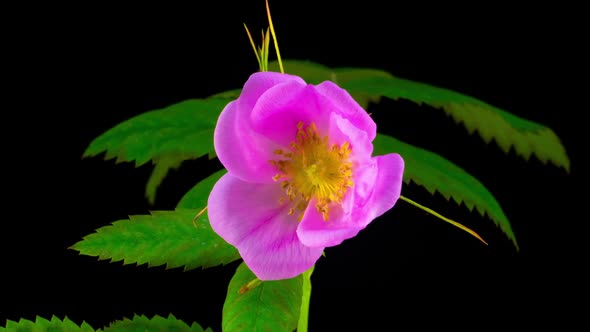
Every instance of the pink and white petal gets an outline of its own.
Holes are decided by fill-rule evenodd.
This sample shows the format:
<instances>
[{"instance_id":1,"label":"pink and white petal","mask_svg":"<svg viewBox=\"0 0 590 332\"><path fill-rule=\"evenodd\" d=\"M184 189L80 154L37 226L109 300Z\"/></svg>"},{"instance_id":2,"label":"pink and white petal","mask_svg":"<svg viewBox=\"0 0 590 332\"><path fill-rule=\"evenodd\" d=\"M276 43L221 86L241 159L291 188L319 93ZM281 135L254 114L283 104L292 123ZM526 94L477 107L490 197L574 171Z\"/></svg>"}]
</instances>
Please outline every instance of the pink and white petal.
<instances>
[{"instance_id":1,"label":"pink and white petal","mask_svg":"<svg viewBox=\"0 0 590 332\"><path fill-rule=\"evenodd\" d=\"M256 72L251 75L244 85L239 98L240 109L248 113L254 108L261 95L271 88L286 83L296 83L303 86L306 85L305 81L300 77L292 75L273 72Z\"/></svg>"},{"instance_id":2,"label":"pink and white petal","mask_svg":"<svg viewBox=\"0 0 590 332\"><path fill-rule=\"evenodd\" d=\"M235 176L245 181L263 183L273 183L272 178L277 172L275 167L270 164L269 160L277 158L273 153L279 146L251 129L248 122L239 118L236 102L229 102L220 115L214 133L214 145L217 156L226 169Z\"/></svg>"},{"instance_id":3,"label":"pink and white petal","mask_svg":"<svg viewBox=\"0 0 590 332\"><path fill-rule=\"evenodd\" d=\"M279 184L248 183L228 173L218 180L211 192L208 201L208 213L211 226L216 233L229 243L236 247L247 265L262 280L276 280L294 277L312 267L322 254L323 248L312 248L304 246L297 237L296 231L298 224L296 216L287 214L287 206L279 204L279 198L283 193Z\"/></svg>"},{"instance_id":4,"label":"pink and white petal","mask_svg":"<svg viewBox=\"0 0 590 332\"><path fill-rule=\"evenodd\" d=\"M344 117L351 121L353 125L367 133L370 141L372 141L376 136L376 124L366 111L353 99L347 91L330 81L325 81L316 86L317 91L330 100L333 104L335 109Z\"/></svg>"},{"instance_id":5,"label":"pink and white petal","mask_svg":"<svg viewBox=\"0 0 590 332\"><path fill-rule=\"evenodd\" d=\"M256 105L252 111L250 119L253 127L257 132L275 142L286 147L295 140L297 132L297 126L300 122L306 125L314 123L320 132L327 127L330 112L332 107L327 99L323 97L318 93L313 85L307 85L303 86L295 82L291 82L278 85L267 90L259 99Z\"/></svg>"},{"instance_id":6,"label":"pink and white petal","mask_svg":"<svg viewBox=\"0 0 590 332\"><path fill-rule=\"evenodd\" d=\"M352 122L337 113L331 113L330 117L329 132L330 143L341 145L348 141L352 152L350 158L353 163L363 163L371 158L373 150L373 144L366 131L361 130L355 126L354 126Z\"/></svg>"},{"instance_id":7,"label":"pink and white petal","mask_svg":"<svg viewBox=\"0 0 590 332\"><path fill-rule=\"evenodd\" d=\"M325 247L338 245L345 240L354 237L362 228L351 222L349 218L344 213L341 207L334 203L330 207L329 221L325 221L315 206L315 202L312 200L306 210L297 230L297 235L303 244L310 247Z\"/></svg>"},{"instance_id":8,"label":"pink and white petal","mask_svg":"<svg viewBox=\"0 0 590 332\"><path fill-rule=\"evenodd\" d=\"M376 170L376 177L374 181L374 186L370 195L364 201L362 205L355 202L355 207L352 214L352 217L360 227L364 227L369 224L372 220L380 216L392 208L400 197L403 181L404 161L399 154L392 153L382 156L375 157L377 165ZM368 171L363 175L367 177L372 176ZM373 182L369 177L365 183ZM358 178L359 183L366 179Z\"/></svg>"}]
</instances>

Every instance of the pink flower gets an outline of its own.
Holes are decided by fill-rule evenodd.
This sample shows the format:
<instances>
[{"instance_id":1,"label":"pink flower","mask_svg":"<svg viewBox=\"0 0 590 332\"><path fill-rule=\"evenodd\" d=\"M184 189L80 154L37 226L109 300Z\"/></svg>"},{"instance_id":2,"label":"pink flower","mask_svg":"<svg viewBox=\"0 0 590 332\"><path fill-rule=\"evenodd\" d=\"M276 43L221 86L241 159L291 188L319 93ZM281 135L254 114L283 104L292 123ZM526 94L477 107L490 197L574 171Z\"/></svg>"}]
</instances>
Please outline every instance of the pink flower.
<instances>
[{"instance_id":1,"label":"pink flower","mask_svg":"<svg viewBox=\"0 0 590 332\"><path fill-rule=\"evenodd\" d=\"M228 171L215 185L208 199L208 212L212 228L229 243L235 246L250 269L262 280L274 280L294 277L312 267L322 254L325 247L334 246L354 236L374 219L393 207L400 196L404 163L398 154L372 157L372 142L376 135L376 125L364 109L357 104L346 91L329 81L316 85L306 84L300 77L272 72L259 72L252 75L246 83L238 99L229 103L219 117L214 136L215 149L219 159Z\"/></svg>"}]
</instances>

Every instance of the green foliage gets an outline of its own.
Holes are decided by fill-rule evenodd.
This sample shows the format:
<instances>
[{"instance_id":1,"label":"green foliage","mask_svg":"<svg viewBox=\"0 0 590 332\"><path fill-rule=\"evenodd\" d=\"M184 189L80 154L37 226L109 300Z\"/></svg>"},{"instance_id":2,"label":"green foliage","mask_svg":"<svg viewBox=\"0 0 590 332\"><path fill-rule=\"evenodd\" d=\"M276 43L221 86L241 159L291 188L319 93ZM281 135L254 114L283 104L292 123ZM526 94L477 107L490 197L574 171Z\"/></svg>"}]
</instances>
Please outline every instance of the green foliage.
<instances>
[{"instance_id":1,"label":"green foliage","mask_svg":"<svg viewBox=\"0 0 590 332\"><path fill-rule=\"evenodd\" d=\"M181 199L176 208L198 209L202 207L207 206L208 197L214 185L227 171L224 169L219 171L218 171L201 181L187 192Z\"/></svg>"},{"instance_id":2,"label":"green foliage","mask_svg":"<svg viewBox=\"0 0 590 332\"><path fill-rule=\"evenodd\" d=\"M386 72L374 69L344 68L331 69L315 63L287 59L284 63L287 72L299 75L311 83L317 83L329 79L345 88L366 107L370 100L376 100L381 96L393 98L404 98L442 108L472 131L477 130L488 142L494 138L506 152L513 145L516 152L527 158L534 152L542 161L550 161L569 170L569 161L563 147L556 136L549 128L520 118L470 97L451 91L397 78ZM157 188L169 170L179 167L183 160L195 158L208 154L211 159L215 154L212 139L217 118L224 106L233 98L237 98L240 90L233 90L217 94L207 99L199 100L188 100L163 109L149 112L125 121L102 135L92 142L83 156L93 156L106 151L105 159L115 158L119 161L135 161L138 166L150 160L154 163L155 167L146 187L146 195L150 202L154 201ZM459 202L463 200L455 189L445 190L445 182L440 182L430 187L441 192L447 192ZM179 207L197 208L197 204L187 205L189 198L184 198ZM195 201L206 205L207 192L200 191L201 198ZM492 217L497 223L504 218L500 212L496 212ZM269 65L271 70L279 68L276 62ZM509 234L508 227L502 229Z\"/></svg>"},{"instance_id":3,"label":"green foliage","mask_svg":"<svg viewBox=\"0 0 590 332\"><path fill-rule=\"evenodd\" d=\"M166 268L174 268L184 266L184 271L200 267L204 268L229 263L240 258L237 250L226 242L211 229L207 215L203 214L193 225L193 219L198 211L193 209L178 209L174 211L155 211L150 215L144 215L130 216L129 220L120 220L99 229L95 233L85 236L83 240L70 247L85 255L96 256L100 259L110 259L114 262L123 260L124 264L138 263L138 265L146 263L150 266L157 266L166 264Z\"/></svg>"},{"instance_id":4,"label":"green foliage","mask_svg":"<svg viewBox=\"0 0 590 332\"><path fill-rule=\"evenodd\" d=\"M206 154L212 149L213 132L219 114L228 102L226 98L213 98L204 100L198 99L186 100L163 109L151 111L134 117L123 122L101 135L92 142L84 153L84 157L95 156L106 151L105 160L116 158L116 162L135 161L137 167L149 161L166 156L177 156L185 160L189 158L197 158Z\"/></svg>"},{"instance_id":5,"label":"green foliage","mask_svg":"<svg viewBox=\"0 0 590 332\"><path fill-rule=\"evenodd\" d=\"M159 331L188 332L213 332L209 327L206 331L199 324L194 323L190 326L183 322L177 319L171 314L166 318L157 315L150 319L144 316L136 315L131 320L127 319L116 321L112 323L107 327L97 330L97 332L154 332ZM23 319L17 322L8 320L5 327L0 327L0 332L94 332L95 330L88 324L84 322L79 326L67 318L61 320L54 316L48 320L38 316L34 322L29 320Z\"/></svg>"},{"instance_id":6,"label":"green foliage","mask_svg":"<svg viewBox=\"0 0 590 332\"><path fill-rule=\"evenodd\" d=\"M25 319L21 319L17 322L9 320L8 319L5 327L0 327L0 332L52 332L56 331L65 332L94 332L95 330L88 324L84 322L79 326L66 317L62 320L54 316L49 320L37 316L35 322Z\"/></svg>"},{"instance_id":7,"label":"green foliage","mask_svg":"<svg viewBox=\"0 0 590 332\"><path fill-rule=\"evenodd\" d=\"M569 170L569 159L557 136L547 127L521 118L471 97L452 91L425 84L397 78L382 70L354 68L329 68L316 63L294 60L284 60L286 72L302 76L307 82L316 84L326 80L332 80L351 93L363 106L367 107L370 101L376 101L383 96L394 99L401 98L441 108L458 122L462 122L472 134L475 130L489 143L493 138L505 152L514 147L516 153L527 159L534 153L543 162L550 162ZM119 161L135 161L136 165L141 165L150 160L156 165L146 187L146 196L153 202L157 188L169 170L179 167L183 160L200 157L206 154L213 158L214 152L212 138L218 115L227 103L238 96L240 89L217 94L207 99L185 101L160 110L152 111L125 121L94 140L83 155L93 156L106 151L105 159L115 158ZM458 203L464 202L469 209L476 208L479 213L488 215L516 245L516 241L506 217L495 199L480 182L455 165L435 154L403 143L390 137L379 136L375 143L376 151L400 153L406 160L406 181L412 180L423 186L431 193L438 191L448 199L452 198ZM188 192L179 203L177 207L197 209L206 205L208 195L213 185L224 171L220 171ZM278 63L269 63L270 70L278 70Z\"/></svg>"},{"instance_id":8,"label":"green foliage","mask_svg":"<svg viewBox=\"0 0 590 332\"><path fill-rule=\"evenodd\" d=\"M291 332L296 328L299 317L302 298L302 276L300 275L294 278L275 281L251 282L256 280L255 276L243 262L238 268L229 285L226 299L223 307L222 330L226 332L256 331Z\"/></svg>"},{"instance_id":9,"label":"green foliage","mask_svg":"<svg viewBox=\"0 0 590 332\"><path fill-rule=\"evenodd\" d=\"M180 332L213 332L209 327L206 331L200 325L195 322L190 326L184 322L175 318L171 313L166 319L157 315L150 319L142 315L135 315L132 320L126 319L117 321L104 328L103 332L153 332L159 331L163 332L165 331Z\"/></svg>"},{"instance_id":10,"label":"green foliage","mask_svg":"<svg viewBox=\"0 0 590 332\"><path fill-rule=\"evenodd\" d=\"M156 160L155 158L154 162L155 166L148 180L146 187L146 197L150 203L150 204L154 204L156 196L157 189L164 179L168 173L170 169L177 169L181 164L185 160L173 155L171 155Z\"/></svg>"},{"instance_id":11,"label":"green foliage","mask_svg":"<svg viewBox=\"0 0 590 332\"><path fill-rule=\"evenodd\" d=\"M239 89L235 89L222 92L213 95L208 98L210 99L214 99L216 98L221 99L234 100L238 98L241 93L241 88Z\"/></svg>"},{"instance_id":12,"label":"green foliage","mask_svg":"<svg viewBox=\"0 0 590 332\"><path fill-rule=\"evenodd\" d=\"M458 123L462 123L471 134L476 131L488 144L493 138L506 154L512 146L518 155L528 160L532 154L538 157L543 163L550 162L569 171L570 163L566 152L559 139L551 129L542 125L519 117L474 98L446 89L395 77L388 73L380 70L356 68L336 68L332 69L316 63L294 60L284 60L286 72L300 76L311 83L318 83L325 80L331 80L349 92L360 104L366 108L368 100L373 102L381 97L396 99L400 98L426 104L441 109ZM276 62L270 65L271 70L277 70Z\"/></svg>"},{"instance_id":13,"label":"green foliage","mask_svg":"<svg viewBox=\"0 0 590 332\"><path fill-rule=\"evenodd\" d=\"M405 162L404 182L408 183L412 181L422 186L433 195L437 191L448 200L452 198L457 204L462 202L471 210L475 209L482 215L487 214L515 245L518 250L518 245L508 220L497 201L481 182L459 167L442 157L434 153L402 142L390 136L378 134L374 142L374 154L381 155L394 152L402 155Z\"/></svg>"},{"instance_id":14,"label":"green foliage","mask_svg":"<svg viewBox=\"0 0 590 332\"><path fill-rule=\"evenodd\" d=\"M155 168L148 182L146 190L146 195L150 201L154 202L156 189L171 168L176 168L185 160L198 158L213 152L213 133L218 116L229 100L220 97L216 98L186 100L163 109L151 111L134 117L119 124L101 135L92 142L83 154L84 157L90 157L105 152L105 160L116 158L116 162L135 162L137 167L151 161L155 164Z\"/></svg>"}]
</instances>

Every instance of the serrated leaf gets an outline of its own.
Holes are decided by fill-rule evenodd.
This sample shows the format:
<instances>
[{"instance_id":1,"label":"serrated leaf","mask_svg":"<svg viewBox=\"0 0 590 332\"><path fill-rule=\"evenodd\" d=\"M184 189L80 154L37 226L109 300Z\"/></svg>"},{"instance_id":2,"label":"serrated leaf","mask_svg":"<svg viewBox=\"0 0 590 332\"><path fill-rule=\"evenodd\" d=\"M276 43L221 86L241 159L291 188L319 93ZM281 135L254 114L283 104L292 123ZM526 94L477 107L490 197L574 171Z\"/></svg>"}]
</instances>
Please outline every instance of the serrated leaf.
<instances>
[{"instance_id":1,"label":"serrated leaf","mask_svg":"<svg viewBox=\"0 0 590 332\"><path fill-rule=\"evenodd\" d=\"M95 156L106 151L105 160L116 158L117 162L128 161L134 161L138 167L148 161L163 157L176 155L180 158L197 158L208 153L212 148L213 132L217 119L221 111L228 103L228 99L218 98L194 99L184 101L159 110L150 111L134 117L119 124L98 137L91 143L84 153L84 157Z\"/></svg>"},{"instance_id":2,"label":"serrated leaf","mask_svg":"<svg viewBox=\"0 0 590 332\"><path fill-rule=\"evenodd\" d=\"M402 98L419 103L424 103L442 110L457 122L463 124L470 133L477 131L487 144L494 139L506 154L512 146L518 155L527 160L533 154L544 163L551 162L556 165L562 167L569 172L570 162L564 147L558 137L550 128L535 122L524 119L472 97L450 90L395 77L388 73L380 70L360 68L330 68L316 63L294 60L284 60L286 72L298 75L311 83L318 83L325 80L331 80L347 90L365 109L369 101L375 101L382 96L394 99ZM270 68L276 71L277 63L271 63Z\"/></svg>"},{"instance_id":3,"label":"serrated leaf","mask_svg":"<svg viewBox=\"0 0 590 332\"><path fill-rule=\"evenodd\" d=\"M103 332L158 332L156 331L166 332L170 331L175 332L211 332L213 331L209 328L205 331L198 323L194 322L190 326L184 322L176 318L171 314L166 318L156 315L151 319L141 315L136 315L131 319L118 320L112 323L107 327L104 328Z\"/></svg>"},{"instance_id":4,"label":"serrated leaf","mask_svg":"<svg viewBox=\"0 0 590 332\"><path fill-rule=\"evenodd\" d=\"M150 176L146 185L146 197L150 204L154 204L156 196L157 189L164 179L168 173L170 169L177 169L181 164L184 161L175 157L177 156L167 156L154 161L155 166Z\"/></svg>"},{"instance_id":5,"label":"serrated leaf","mask_svg":"<svg viewBox=\"0 0 590 332\"><path fill-rule=\"evenodd\" d=\"M34 322L26 319L20 319L18 322L9 320L8 319L5 327L0 327L0 332L8 331L13 332L51 332L55 331L66 332L94 332L95 330L88 324L84 322L80 325L78 325L66 317L62 320L54 316L50 320L37 316Z\"/></svg>"},{"instance_id":6,"label":"serrated leaf","mask_svg":"<svg viewBox=\"0 0 590 332\"><path fill-rule=\"evenodd\" d=\"M294 278L275 281L264 281L252 288L244 290L244 287L257 278L242 261L230 282L226 299L223 307L222 328L224 332L244 332L256 331L291 332L296 329L299 316L302 298L302 289L303 283L301 275Z\"/></svg>"},{"instance_id":7,"label":"serrated leaf","mask_svg":"<svg viewBox=\"0 0 590 332\"><path fill-rule=\"evenodd\" d=\"M182 161L201 157L208 154L214 156L213 139L213 133L219 114L229 101L227 98L213 97L206 99L193 99L184 101L159 110L150 111L127 120L115 126L92 141L84 153L83 157L90 157L105 152L105 160L116 158L116 162L130 162L134 161L136 166L140 166L151 160L156 165L146 188L146 195L152 203L155 198L155 191L167 173L169 169L177 167Z\"/></svg>"},{"instance_id":8,"label":"serrated leaf","mask_svg":"<svg viewBox=\"0 0 590 332\"><path fill-rule=\"evenodd\" d=\"M211 191L214 185L227 171L225 169L218 171L206 178L201 181L187 192L181 199L177 206L177 209L180 208L197 209L207 206L208 198Z\"/></svg>"},{"instance_id":9,"label":"serrated leaf","mask_svg":"<svg viewBox=\"0 0 590 332\"><path fill-rule=\"evenodd\" d=\"M142 215L130 216L129 220L120 220L99 229L95 233L85 236L83 240L70 247L84 255L95 256L102 260L109 259L113 262L122 261L126 264L131 264L135 263L139 265L146 263L151 267L166 264L166 268L173 268L184 266L184 271L200 267L205 268L222 264L227 264L240 258L237 250L226 242L212 230L207 216L203 215L193 225L193 218L199 210L189 209L178 209L174 211L154 211L149 215Z\"/></svg>"},{"instance_id":10,"label":"serrated leaf","mask_svg":"<svg viewBox=\"0 0 590 332\"><path fill-rule=\"evenodd\" d=\"M412 181L422 186L433 195L437 191L448 200L452 198L457 203L463 203L471 210L475 209L482 215L487 214L492 220L506 235L514 244L518 250L518 245L510 224L498 202L481 182L461 168L439 155L403 142L386 135L378 134L374 142L374 154L382 155L394 152L400 154L405 162L404 179L405 183Z\"/></svg>"}]
</instances>

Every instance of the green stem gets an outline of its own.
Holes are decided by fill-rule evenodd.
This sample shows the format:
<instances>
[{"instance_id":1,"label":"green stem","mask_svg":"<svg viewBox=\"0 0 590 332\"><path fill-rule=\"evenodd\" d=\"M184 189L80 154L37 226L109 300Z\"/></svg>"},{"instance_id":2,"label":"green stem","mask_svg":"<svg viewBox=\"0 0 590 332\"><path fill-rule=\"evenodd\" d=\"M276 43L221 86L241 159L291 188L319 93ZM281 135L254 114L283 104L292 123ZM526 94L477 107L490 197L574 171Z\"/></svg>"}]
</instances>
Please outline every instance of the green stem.
<instances>
[{"instance_id":1,"label":"green stem","mask_svg":"<svg viewBox=\"0 0 590 332\"><path fill-rule=\"evenodd\" d=\"M309 310L311 294L311 276L315 267L313 267L307 271L303 273L302 278L303 276L303 287L302 300L299 319L297 328L297 332L308 332L308 326Z\"/></svg>"}]
</instances>

